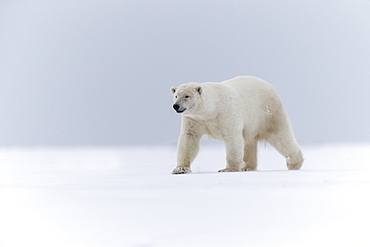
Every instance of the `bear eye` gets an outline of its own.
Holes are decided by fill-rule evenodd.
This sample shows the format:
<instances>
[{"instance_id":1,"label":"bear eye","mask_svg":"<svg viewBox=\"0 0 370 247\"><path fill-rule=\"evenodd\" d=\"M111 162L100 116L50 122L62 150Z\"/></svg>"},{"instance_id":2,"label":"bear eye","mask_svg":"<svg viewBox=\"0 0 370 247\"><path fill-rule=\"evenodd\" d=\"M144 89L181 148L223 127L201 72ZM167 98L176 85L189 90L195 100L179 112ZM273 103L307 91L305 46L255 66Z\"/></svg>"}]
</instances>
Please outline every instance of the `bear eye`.
<instances>
[{"instance_id":1,"label":"bear eye","mask_svg":"<svg viewBox=\"0 0 370 247\"><path fill-rule=\"evenodd\" d=\"M174 97L177 98L177 96Z\"/></svg>"},{"instance_id":2,"label":"bear eye","mask_svg":"<svg viewBox=\"0 0 370 247\"><path fill-rule=\"evenodd\" d=\"M191 96L187 95L186 94L185 98L189 98Z\"/></svg>"}]
</instances>

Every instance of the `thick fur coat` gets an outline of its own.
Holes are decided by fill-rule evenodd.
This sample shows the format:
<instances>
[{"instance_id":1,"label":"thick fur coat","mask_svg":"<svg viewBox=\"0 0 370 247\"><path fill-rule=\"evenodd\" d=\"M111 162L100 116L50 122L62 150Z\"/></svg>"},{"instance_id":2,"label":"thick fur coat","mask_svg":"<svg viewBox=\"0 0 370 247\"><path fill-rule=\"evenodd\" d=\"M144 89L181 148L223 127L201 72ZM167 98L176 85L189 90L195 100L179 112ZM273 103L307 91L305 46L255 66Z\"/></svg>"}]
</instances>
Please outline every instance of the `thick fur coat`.
<instances>
[{"instance_id":1,"label":"thick fur coat","mask_svg":"<svg viewBox=\"0 0 370 247\"><path fill-rule=\"evenodd\" d=\"M264 141L270 143L276 150L286 158L288 169L296 170L300 168L303 162L302 154L295 139L285 110L274 88L268 83L258 78L250 76L243 76L217 83L212 82L202 83L187 83L180 86L171 88L173 95L174 103L173 107L177 113L182 114L182 124L181 131L178 141L178 150L177 165L172 174L187 173L191 171L190 166L198 153L200 140L203 135L208 135L212 138L221 140L225 143L227 166L219 172L254 171L257 167L257 142Z\"/></svg>"}]
</instances>

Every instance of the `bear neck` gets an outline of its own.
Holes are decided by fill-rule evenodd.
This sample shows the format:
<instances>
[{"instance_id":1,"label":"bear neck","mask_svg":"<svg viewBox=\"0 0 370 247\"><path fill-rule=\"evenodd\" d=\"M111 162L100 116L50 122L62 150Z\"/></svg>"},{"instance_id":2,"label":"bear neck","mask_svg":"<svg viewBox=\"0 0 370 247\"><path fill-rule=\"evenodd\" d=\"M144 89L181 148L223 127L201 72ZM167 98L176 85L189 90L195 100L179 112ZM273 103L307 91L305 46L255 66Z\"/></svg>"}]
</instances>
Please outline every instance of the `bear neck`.
<instances>
[{"instance_id":1,"label":"bear neck","mask_svg":"<svg viewBox=\"0 0 370 247\"><path fill-rule=\"evenodd\" d=\"M202 95L200 104L199 104L195 114L184 114L184 116L194 119L198 121L208 121L213 120L217 118L218 113L217 109L219 101L218 99L216 100L211 101L207 99L207 95Z\"/></svg>"}]
</instances>

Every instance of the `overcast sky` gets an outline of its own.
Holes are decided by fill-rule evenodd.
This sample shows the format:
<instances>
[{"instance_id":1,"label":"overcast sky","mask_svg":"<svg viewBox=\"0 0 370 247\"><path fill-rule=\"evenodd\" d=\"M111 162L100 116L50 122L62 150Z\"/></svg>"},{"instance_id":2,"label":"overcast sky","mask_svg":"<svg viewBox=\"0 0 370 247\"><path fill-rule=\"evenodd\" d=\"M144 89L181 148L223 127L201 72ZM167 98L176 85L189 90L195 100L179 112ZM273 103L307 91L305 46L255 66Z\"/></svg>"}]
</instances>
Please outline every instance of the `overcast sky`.
<instances>
[{"instance_id":1,"label":"overcast sky","mask_svg":"<svg viewBox=\"0 0 370 247\"><path fill-rule=\"evenodd\" d=\"M257 76L273 84L287 109L298 141L302 143L370 141L370 0L331 1L323 0L301 1L294 0L218 1L187 0L183 1L139 1L105 0L99 1L77 0L1 0L0 5L0 146L42 145L134 145L171 144L176 143L180 125L180 117L172 110L172 96L169 88L190 81L220 81L240 75L252 75Z\"/></svg>"}]
</instances>

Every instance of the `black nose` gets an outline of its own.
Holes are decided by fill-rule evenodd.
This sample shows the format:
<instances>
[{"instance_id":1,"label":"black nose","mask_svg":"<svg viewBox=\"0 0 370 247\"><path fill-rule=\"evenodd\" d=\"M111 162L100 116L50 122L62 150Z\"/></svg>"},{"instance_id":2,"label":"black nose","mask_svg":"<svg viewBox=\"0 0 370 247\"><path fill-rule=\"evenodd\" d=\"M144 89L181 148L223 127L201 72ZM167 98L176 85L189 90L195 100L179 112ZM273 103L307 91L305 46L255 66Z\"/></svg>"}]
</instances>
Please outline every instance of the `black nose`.
<instances>
[{"instance_id":1,"label":"black nose","mask_svg":"<svg viewBox=\"0 0 370 247\"><path fill-rule=\"evenodd\" d=\"M181 107L177 104L174 104L173 107L176 111Z\"/></svg>"}]
</instances>

